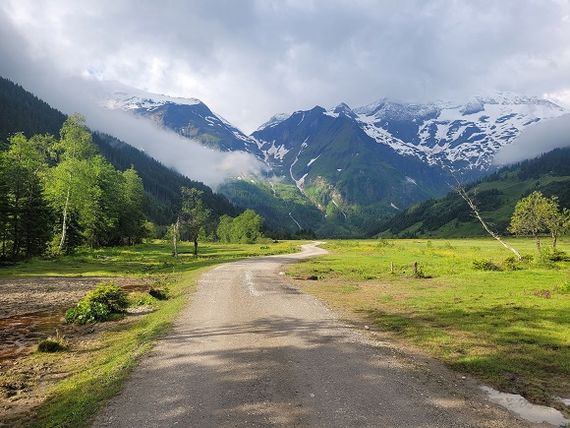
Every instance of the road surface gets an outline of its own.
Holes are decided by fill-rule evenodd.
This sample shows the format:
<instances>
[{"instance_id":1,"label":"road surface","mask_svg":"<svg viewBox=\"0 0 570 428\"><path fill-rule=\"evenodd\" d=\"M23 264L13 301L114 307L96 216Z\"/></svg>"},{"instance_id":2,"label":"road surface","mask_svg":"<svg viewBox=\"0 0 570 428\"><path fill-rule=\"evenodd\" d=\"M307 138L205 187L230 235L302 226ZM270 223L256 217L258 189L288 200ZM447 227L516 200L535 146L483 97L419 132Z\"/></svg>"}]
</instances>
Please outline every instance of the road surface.
<instances>
[{"instance_id":1,"label":"road surface","mask_svg":"<svg viewBox=\"0 0 570 428\"><path fill-rule=\"evenodd\" d=\"M126 383L124 391L110 402L95 420L94 427L222 427L226 426L405 427L519 427L527 425L505 411L492 405L463 383L459 375L450 372L446 375L414 363L390 346L371 342L369 333L338 321L333 313L315 299L290 286L286 278L278 273L283 265L326 253L314 244L308 244L299 254L256 258L218 266L204 274L190 303L167 336L160 340L150 356L144 359Z\"/></svg>"}]
</instances>

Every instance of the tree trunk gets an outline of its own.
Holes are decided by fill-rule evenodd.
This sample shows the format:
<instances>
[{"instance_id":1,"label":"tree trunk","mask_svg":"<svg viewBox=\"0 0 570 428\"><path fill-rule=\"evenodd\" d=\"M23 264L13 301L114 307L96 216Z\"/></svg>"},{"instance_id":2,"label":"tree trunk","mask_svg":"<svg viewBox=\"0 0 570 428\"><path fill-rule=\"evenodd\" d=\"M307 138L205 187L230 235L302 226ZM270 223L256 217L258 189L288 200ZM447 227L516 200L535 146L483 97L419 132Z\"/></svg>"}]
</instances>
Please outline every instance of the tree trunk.
<instances>
[{"instance_id":1,"label":"tree trunk","mask_svg":"<svg viewBox=\"0 0 570 428\"><path fill-rule=\"evenodd\" d=\"M481 224L486 232L492 237L498 241L501 245L510 251L516 256L518 260L521 260L522 258L519 252L512 246L506 242L496 233L490 229L480 214L478 209L475 203L469 196L463 187L460 183L456 178L457 183L457 187L455 189L459 195L463 198L470 208L475 216Z\"/></svg>"},{"instance_id":2,"label":"tree trunk","mask_svg":"<svg viewBox=\"0 0 570 428\"><path fill-rule=\"evenodd\" d=\"M63 217L62 226L62 234L59 246L59 250L62 251L64 246L65 242L67 227L67 220L68 208L70 196L70 187L68 187L65 204L64 205Z\"/></svg>"},{"instance_id":3,"label":"tree trunk","mask_svg":"<svg viewBox=\"0 0 570 428\"><path fill-rule=\"evenodd\" d=\"M538 234L535 234L534 236L537 249L538 253L541 254L541 245L540 238Z\"/></svg>"},{"instance_id":4,"label":"tree trunk","mask_svg":"<svg viewBox=\"0 0 570 428\"><path fill-rule=\"evenodd\" d=\"M196 238L194 238L194 256L197 257L198 255L198 239Z\"/></svg>"},{"instance_id":5,"label":"tree trunk","mask_svg":"<svg viewBox=\"0 0 570 428\"><path fill-rule=\"evenodd\" d=\"M556 233L552 233L552 246L553 250L556 250L557 248L557 241L558 235Z\"/></svg>"},{"instance_id":6,"label":"tree trunk","mask_svg":"<svg viewBox=\"0 0 570 428\"><path fill-rule=\"evenodd\" d=\"M177 218L177 220L175 224L174 223L173 236L173 244L174 256L176 257L178 256L177 245L177 241L179 226L179 218Z\"/></svg>"}]
</instances>

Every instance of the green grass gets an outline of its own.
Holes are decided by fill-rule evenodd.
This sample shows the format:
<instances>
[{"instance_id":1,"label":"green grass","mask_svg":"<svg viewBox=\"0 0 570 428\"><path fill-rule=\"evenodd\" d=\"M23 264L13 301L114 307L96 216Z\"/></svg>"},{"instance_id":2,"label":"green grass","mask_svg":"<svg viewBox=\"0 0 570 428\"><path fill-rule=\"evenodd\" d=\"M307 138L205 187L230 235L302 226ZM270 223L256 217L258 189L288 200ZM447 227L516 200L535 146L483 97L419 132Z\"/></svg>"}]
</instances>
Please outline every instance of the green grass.
<instances>
[{"instance_id":1,"label":"green grass","mask_svg":"<svg viewBox=\"0 0 570 428\"><path fill-rule=\"evenodd\" d=\"M199 255L196 259L192 254L193 246L188 243L181 243L179 250L180 254L178 258L172 257L170 245L159 240L130 247L116 247L96 249L81 248L75 254L51 259L38 257L15 265L0 268L0 277L7 276L94 276L98 277L127 276L135 277L140 276L151 276L159 274L184 272L188 270L210 265L212 261L221 262L241 258L272 254L295 252L299 244L291 241L283 241L278 243L256 244L235 244L201 243L199 247Z\"/></svg>"},{"instance_id":2,"label":"green grass","mask_svg":"<svg viewBox=\"0 0 570 428\"><path fill-rule=\"evenodd\" d=\"M303 289L327 301L337 308L353 314L442 360L454 369L469 373L502 390L519 393L536 402L552 404L554 395L567 395L570 382L570 294L566 285L570 279L570 262L523 264L519 270L491 271L475 270L473 261L489 260L502 267L510 254L495 241L484 239L453 240L331 241L325 246L332 254L290 267L290 275L302 277L316 275L320 280L303 282ZM518 239L512 242L523 254L535 254L534 242ZM417 261L426 278L412 277L412 263ZM570 242L564 239L559 248L570 253Z\"/></svg>"},{"instance_id":3,"label":"green grass","mask_svg":"<svg viewBox=\"0 0 570 428\"><path fill-rule=\"evenodd\" d=\"M161 286L168 286L170 299L162 301L154 299L153 306L156 310L148 315L129 318L120 322L100 324L105 330L93 340L71 344L71 351L54 354L34 354L19 362L33 369L46 363L56 365L58 373L68 373L67 377L47 390L47 399L33 413L8 422L15 426L52 427L86 427L103 404L121 390L124 381L142 355L150 349L157 338L166 331L188 300L195 287L198 276L207 268L216 264L250 256L294 252L298 250L300 242L284 242L276 244L237 245L229 244L202 244L202 255L197 258L191 257L191 246L184 244L180 247L184 253L177 260L171 256L169 246L157 242L128 248L113 248L94 251L84 250L75 255L54 260L37 259L5 269L2 275L81 275L86 276L151 275L161 279Z\"/></svg>"}]
</instances>

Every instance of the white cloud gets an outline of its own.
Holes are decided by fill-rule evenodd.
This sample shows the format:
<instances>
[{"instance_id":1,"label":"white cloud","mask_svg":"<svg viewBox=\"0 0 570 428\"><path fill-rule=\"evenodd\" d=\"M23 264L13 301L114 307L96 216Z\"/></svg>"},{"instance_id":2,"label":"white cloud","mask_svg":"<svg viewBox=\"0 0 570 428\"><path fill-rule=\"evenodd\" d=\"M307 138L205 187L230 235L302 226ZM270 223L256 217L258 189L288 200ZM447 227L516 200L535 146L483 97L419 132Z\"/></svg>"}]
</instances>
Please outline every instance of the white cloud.
<instances>
[{"instance_id":1,"label":"white cloud","mask_svg":"<svg viewBox=\"0 0 570 428\"><path fill-rule=\"evenodd\" d=\"M14 31L0 42L8 45L15 36L28 41L25 54L39 61L49 62L64 75L73 76L88 74L106 80L115 80L147 91L202 99L207 105L246 131L251 131L276 112L310 108L316 104L333 105L345 100L349 105L362 105L384 96L415 101L458 98L501 90L533 94L570 92L570 21L569 1L489 0L462 2L442 0L401 2L364 0L271 1L267 0L168 2L59 0L55 1L7 0L0 5L0 13Z\"/></svg>"}]
</instances>

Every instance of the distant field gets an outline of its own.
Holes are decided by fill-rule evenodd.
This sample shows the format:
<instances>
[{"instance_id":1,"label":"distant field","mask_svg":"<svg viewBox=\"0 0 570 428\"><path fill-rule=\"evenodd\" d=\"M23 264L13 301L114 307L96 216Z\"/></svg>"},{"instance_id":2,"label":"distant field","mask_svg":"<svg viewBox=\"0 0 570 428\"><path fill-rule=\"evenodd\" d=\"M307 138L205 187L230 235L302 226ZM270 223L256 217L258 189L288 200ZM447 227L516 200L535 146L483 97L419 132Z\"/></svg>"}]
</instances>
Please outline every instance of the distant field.
<instances>
[{"instance_id":1,"label":"distant field","mask_svg":"<svg viewBox=\"0 0 570 428\"><path fill-rule=\"evenodd\" d=\"M440 359L453 368L470 374L504 391L519 393L533 401L563 407L554 397L570 398L570 261L527 262L514 267L507 259L511 254L492 239L435 240L374 240L330 241L323 246L330 251L330 255L291 266L288 274L301 279L313 279L298 282L304 290L322 299L351 317L360 319L403 340ZM535 255L534 241L517 239L510 241L524 254ZM474 263L490 262L501 271L476 270ZM564 239L558 247L570 254L570 240ZM412 262L418 262L421 277L412 276Z\"/></svg>"},{"instance_id":2,"label":"distant field","mask_svg":"<svg viewBox=\"0 0 570 428\"><path fill-rule=\"evenodd\" d=\"M249 245L233 244L202 244L199 258L192 257L192 245L184 243L180 245L181 256L173 258L168 244L156 241L143 245L95 250L84 249L71 256L54 259L37 258L0 269L0 306L1 335L14 339L9 342L0 340L0 426L29 427L85 427L102 404L120 390L122 382L141 356L151 348L155 339L165 332L182 308L186 305L200 275L207 267L224 262L252 256L297 252L300 241ZM143 298L152 305L153 312L145 315L132 314L119 321L80 326L62 324L61 319L66 308L72 305L102 278L114 281L125 288L135 300ZM56 327L70 340L70 351L51 354L33 353L28 345L54 333ZM150 300L146 292L151 284L169 288L170 299L163 301ZM21 345L14 349L14 341Z\"/></svg>"}]
</instances>

